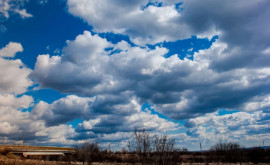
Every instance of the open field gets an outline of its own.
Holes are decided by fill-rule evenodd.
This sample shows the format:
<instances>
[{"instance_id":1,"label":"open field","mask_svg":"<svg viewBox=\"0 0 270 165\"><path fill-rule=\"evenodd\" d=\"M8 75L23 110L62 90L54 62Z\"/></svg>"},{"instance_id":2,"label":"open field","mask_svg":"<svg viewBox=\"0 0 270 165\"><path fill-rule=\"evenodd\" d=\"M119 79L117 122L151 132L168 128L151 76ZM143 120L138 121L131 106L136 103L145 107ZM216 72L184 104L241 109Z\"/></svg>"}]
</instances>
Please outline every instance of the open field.
<instances>
[{"instance_id":1,"label":"open field","mask_svg":"<svg viewBox=\"0 0 270 165\"><path fill-rule=\"evenodd\" d=\"M75 165L83 165L83 163L82 162L70 161L56 161L44 160L26 159L22 157L16 155L10 154L6 154L8 155L0 155L0 165L68 165L66 164ZM242 163L224 163L220 162L214 163L198 163L188 162L182 163L184 162L180 163L176 163L175 165L256 165L269 165L269 163L254 163L250 162ZM131 163L123 162L125 163L107 162L92 162L91 165L141 165L141 163ZM187 155L182 155L182 157L190 157ZM84 164L87 165L87 163Z\"/></svg>"},{"instance_id":2,"label":"open field","mask_svg":"<svg viewBox=\"0 0 270 165\"><path fill-rule=\"evenodd\" d=\"M270 150L268 149L257 148L245 149L237 148L239 149L213 150L197 152L177 150L158 152L145 152L147 153L122 151L113 152L105 150L101 150L97 144L98 143L88 143L77 148L50 147L32 146L22 146L0 145L0 165L4 164L21 165L27 164L40 165L54 165L71 164L78 165L82 164L103 165L138 165L143 164L152 165L217 165L215 164L224 165L249 165L254 164L263 165L270 164ZM33 152L35 154L28 154Z\"/></svg>"},{"instance_id":3,"label":"open field","mask_svg":"<svg viewBox=\"0 0 270 165\"><path fill-rule=\"evenodd\" d=\"M70 148L56 147L52 147L36 146L30 146L14 145L0 145L0 151L7 150L28 150L26 149L31 150L72 150L73 152L74 148Z\"/></svg>"},{"instance_id":4,"label":"open field","mask_svg":"<svg viewBox=\"0 0 270 165\"><path fill-rule=\"evenodd\" d=\"M66 165L70 164L71 165L83 165L83 163L81 162L71 162L55 161L37 160L29 160L31 159L25 160L17 158L4 158L0 156L0 165ZM254 165L256 164L252 163L213 163L177 163L176 165L215 165ZM90 165L141 165L141 163L119 163L105 162L99 163L101 162L94 162ZM268 165L270 164L264 163L258 163L257 165Z\"/></svg>"},{"instance_id":5,"label":"open field","mask_svg":"<svg viewBox=\"0 0 270 165\"><path fill-rule=\"evenodd\" d=\"M41 160L25 159L19 156L13 155L14 154L9 154L5 156L4 155L0 155L0 165L68 165L66 164L75 165L83 165L83 163L82 162L68 161L57 161ZM249 163L212 163L194 163L191 162L187 163L178 163L175 165L252 165L256 163L247 162ZM93 162L92 165L141 165L141 163L124 163L106 162ZM256 165L269 165L269 163L257 163ZM87 164L86 162L85 165Z\"/></svg>"}]
</instances>

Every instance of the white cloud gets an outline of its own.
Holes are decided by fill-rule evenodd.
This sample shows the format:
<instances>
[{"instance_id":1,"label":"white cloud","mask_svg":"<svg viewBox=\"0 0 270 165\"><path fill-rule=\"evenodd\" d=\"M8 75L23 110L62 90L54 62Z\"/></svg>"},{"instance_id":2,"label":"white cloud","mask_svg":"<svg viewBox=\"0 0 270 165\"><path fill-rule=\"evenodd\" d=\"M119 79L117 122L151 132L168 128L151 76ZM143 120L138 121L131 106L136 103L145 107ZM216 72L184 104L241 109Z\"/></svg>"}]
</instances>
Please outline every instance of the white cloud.
<instances>
[{"instance_id":1,"label":"white cloud","mask_svg":"<svg viewBox=\"0 0 270 165\"><path fill-rule=\"evenodd\" d=\"M38 120L44 120L48 126L54 126L67 123L79 118L85 121L80 125L78 129L88 130L92 130L94 132L103 133L108 132L102 129L110 129L109 132L126 131L128 132L133 130L135 128L145 128L149 130L157 130L164 131L174 129L177 125L164 119L162 119L156 115L150 113L150 111L143 112L137 104L135 100L131 99L127 102L120 102L117 99L111 100L107 97L106 100L102 100L102 98L84 98L72 95L67 96L67 97L57 100L51 104L46 103L42 101L35 106L31 112L33 119ZM109 107L105 104L112 105L112 108ZM111 104L115 100L115 105Z\"/></svg>"},{"instance_id":2,"label":"white cloud","mask_svg":"<svg viewBox=\"0 0 270 165\"><path fill-rule=\"evenodd\" d=\"M49 0L40 0L40 2L38 2L42 5L43 5L47 4Z\"/></svg>"},{"instance_id":3,"label":"white cloud","mask_svg":"<svg viewBox=\"0 0 270 165\"><path fill-rule=\"evenodd\" d=\"M20 132L19 131L18 127L15 125L11 125L10 123L6 122L0 122L1 127L0 128L0 132L6 134L12 134Z\"/></svg>"},{"instance_id":4,"label":"white cloud","mask_svg":"<svg viewBox=\"0 0 270 165\"><path fill-rule=\"evenodd\" d=\"M0 86L0 136L6 137L6 142L10 142L15 141L22 140L21 138L29 139L33 138L33 132L37 129L32 126L36 125L40 125L40 121L33 121L28 110L32 106L33 102L33 98L27 95L23 95L24 92L26 92L28 87L32 85L32 80L28 77L31 71L23 64L21 60L17 59L15 60L2 58L5 57L14 57L16 53L22 51L23 49L20 43L9 42L9 44L0 50ZM21 96L17 95L21 94Z\"/></svg>"},{"instance_id":5,"label":"white cloud","mask_svg":"<svg viewBox=\"0 0 270 165\"><path fill-rule=\"evenodd\" d=\"M247 103L243 105L243 109L246 111L264 110L269 111L270 109L270 96L268 95L264 96L256 96Z\"/></svg>"},{"instance_id":6,"label":"white cloud","mask_svg":"<svg viewBox=\"0 0 270 165\"><path fill-rule=\"evenodd\" d=\"M132 42L145 47L133 46L124 41L114 44L98 36L86 31L71 41L67 41L67 45L59 56L39 55L31 76L42 88L52 88L69 95L50 104L40 101L33 109L31 113L18 111L23 108L28 109L34 99L29 96L16 97L16 95L24 93L33 82L28 78L31 70L25 67L21 61L4 58L0 58L0 105L2 109L0 121L2 125L0 130L3 135L9 134L9 138L16 137L25 131L29 133L28 139L35 135L36 139L56 143L61 142L66 144L87 139L99 138L107 142L109 138L123 142L127 138L134 127L143 127L155 131L163 131L175 129L178 125L149 112L141 111L140 106L146 102L152 104L155 110L169 118L178 120L187 119L187 134L182 133L180 137L184 138L193 145L198 145L198 136L206 144L210 142L217 142L213 137L220 140L231 140L244 139L248 142L256 140L253 134L257 134L265 139L268 129L269 93L270 73L269 63L270 59L268 42L270 34L268 17L270 12L269 1L263 0L257 1L249 0L244 4L240 1L222 1L208 0L204 2L197 0L183 1L183 10L178 10L174 5L179 1L171 0L163 3L160 7L151 5L146 6L149 1L145 0L132 1L120 0L111 1L107 0L94 0L90 1L80 0L67 0L69 13L81 18L93 27L93 31L119 33L130 36ZM187 38L193 35L201 36L210 38L218 33L219 39L207 50L201 50L194 54L194 61L185 58L180 60L177 54L167 58L163 57L169 50L161 46L151 49L144 45ZM19 43L10 42L7 46L0 50L0 57L14 57L16 53L24 50ZM17 12L23 17L29 17L33 16L20 7L11 11L10 1L3 1L0 11L7 18L11 12ZM232 110L237 109L244 111L230 115L219 116L214 112L221 108ZM75 119L83 120L76 129L65 125ZM123 138L119 137L119 131L126 132ZM55 130L61 130L54 135Z\"/></svg>"},{"instance_id":7,"label":"white cloud","mask_svg":"<svg viewBox=\"0 0 270 165\"><path fill-rule=\"evenodd\" d=\"M149 1L147 0L140 0L135 2L119 0L115 1L104 0L100 1L96 0L92 1L76 0L68 0L68 9L71 14L78 16L82 18L91 25L94 26L94 31L99 32L107 32L120 33L130 36L132 41L138 44L155 43L160 42L166 40L174 40L178 38L186 38L190 36L190 33L185 23L181 24L177 23L177 19L180 19L180 14L175 8L173 3L163 3L167 5L161 7L153 6L151 5L143 9L144 5L145 7Z\"/></svg>"},{"instance_id":8,"label":"white cloud","mask_svg":"<svg viewBox=\"0 0 270 165\"><path fill-rule=\"evenodd\" d=\"M17 135L17 137L23 133L24 132L30 131L31 132L30 126L29 125L31 120L29 114L29 112L23 112L18 109L25 109L29 108L29 107L33 101L33 99L31 96L27 96L23 95L23 96L18 98L12 95L8 94L5 95L0 95L1 100L0 103L0 110L1 108L0 115L0 120L1 124L0 133L1 134L12 136L13 135Z\"/></svg>"},{"instance_id":9,"label":"white cloud","mask_svg":"<svg viewBox=\"0 0 270 165\"><path fill-rule=\"evenodd\" d=\"M64 98L55 101L51 104L41 101L34 107L31 113L34 119L40 119L45 121L47 125L51 126L55 126L60 124L64 124L73 120L77 118L84 118L88 119L91 118L91 112L92 110L90 109L91 105L92 104L94 99L92 98L82 98L77 96L71 95Z\"/></svg>"},{"instance_id":10,"label":"white cloud","mask_svg":"<svg viewBox=\"0 0 270 165\"><path fill-rule=\"evenodd\" d=\"M174 123L159 117L155 114L150 114L152 113L148 112L141 111L136 113L125 116L115 115L114 114L110 115L104 115L96 116L96 118L88 121L84 121L83 123L79 125L78 130L82 131L83 130L91 131L99 133L104 133L125 132L131 132L136 128L144 128L147 130L154 131L158 131L165 132L171 130L175 130L178 125Z\"/></svg>"},{"instance_id":11,"label":"white cloud","mask_svg":"<svg viewBox=\"0 0 270 165\"><path fill-rule=\"evenodd\" d=\"M267 15L269 15L269 1L265 0L256 1L250 0L246 1L244 5L241 0L216 2L215 0L208 0L204 2L197 0L168 1L164 2L158 0L154 1L142 0L134 2L126 2L122 0L113 1L103 0L86 1L84 0L67 0L68 9L71 14L79 17L94 27L93 31L100 32L109 32L125 34L129 36L134 43L142 45L148 43L155 43L165 41L163 40L171 41L188 38L192 35L204 36L210 38L215 35L220 35L220 39L236 44L241 44L256 41L260 43L265 43L270 34L268 27ZM145 6L150 2L162 2L161 6L148 5L145 9ZM179 10L174 6L179 2L184 4L180 5L183 11Z\"/></svg>"},{"instance_id":12,"label":"white cloud","mask_svg":"<svg viewBox=\"0 0 270 165\"><path fill-rule=\"evenodd\" d=\"M33 102L33 98L30 96L24 95L18 98L13 95L9 94L3 94L5 95L0 95L0 106L7 106L11 107L15 109L24 108L28 108L31 104Z\"/></svg>"},{"instance_id":13,"label":"white cloud","mask_svg":"<svg viewBox=\"0 0 270 165\"><path fill-rule=\"evenodd\" d=\"M126 102L117 101L115 106L115 100L127 100L125 98L135 98L140 105L147 101L155 105L156 110L169 117L175 119L181 119L199 116L206 113L215 111L221 108L233 109L241 107L248 102L256 95L262 95L267 87L270 80L269 67L239 68L227 71L220 71L215 69L215 63L239 53L239 49L229 49L228 45L220 41L216 41L209 50L202 50L194 54L194 60L180 60L177 55L166 58L164 56L169 50L158 46L154 49L139 47L132 47L124 41L118 43L114 45L101 38L96 35L92 35L88 32L84 32L84 34L77 36L74 41L68 41L67 47L65 47L63 55L59 56L40 55L37 60L32 76L42 87L50 87L65 93L73 93L82 96L95 96L108 106L103 106L104 108L99 109L100 112L113 113L114 109L124 109ZM113 49L109 51L104 50L109 47ZM117 54L113 50L118 50ZM110 52L114 52L111 56Z\"/></svg>"},{"instance_id":14,"label":"white cloud","mask_svg":"<svg viewBox=\"0 0 270 165\"><path fill-rule=\"evenodd\" d=\"M15 57L16 53L24 51L23 50L23 48L21 44L19 43L13 42L9 42L9 44L8 44L4 47L1 49L0 50L0 57Z\"/></svg>"},{"instance_id":15,"label":"white cloud","mask_svg":"<svg viewBox=\"0 0 270 165\"><path fill-rule=\"evenodd\" d=\"M19 94L24 93L27 89L28 87L32 85L32 82L28 77L31 71L31 70L26 67L22 62L22 61L18 59L14 60L10 59L11 60L5 59L0 57L0 78L1 76L0 83L0 94ZM23 49L20 43L16 43L10 42L9 44L0 50L0 55L3 57L14 57L15 55L18 51L22 51Z\"/></svg>"},{"instance_id":16,"label":"white cloud","mask_svg":"<svg viewBox=\"0 0 270 165\"><path fill-rule=\"evenodd\" d=\"M0 13L2 13L7 19L9 16L8 10L10 9L10 6L7 0L5 2L4 0L0 2Z\"/></svg>"},{"instance_id":17,"label":"white cloud","mask_svg":"<svg viewBox=\"0 0 270 165\"><path fill-rule=\"evenodd\" d=\"M262 111L258 111L254 113L241 112L237 112L232 114L228 114L220 116L218 113L211 113L204 116L199 117L187 120L185 124L187 128L187 137L185 137L185 142L190 145L190 147L196 149L199 142L203 142L204 149L208 149L210 146L215 144L221 141L227 141L227 142L231 141L239 143L247 147L251 147L257 145L261 143L261 140L265 140L267 144L264 145L269 145L270 140L268 136L269 136L269 113L265 113ZM193 143L195 139L195 144Z\"/></svg>"},{"instance_id":18,"label":"white cloud","mask_svg":"<svg viewBox=\"0 0 270 165\"><path fill-rule=\"evenodd\" d=\"M26 9L23 9L24 5L24 4L26 0L1 0L0 3L0 14L4 14L3 15L5 18L9 18L10 14L14 14L15 13L19 14L22 18L26 18L34 16L32 15L28 13L27 13Z\"/></svg>"},{"instance_id":19,"label":"white cloud","mask_svg":"<svg viewBox=\"0 0 270 165\"><path fill-rule=\"evenodd\" d=\"M74 140L70 140L67 138L73 134L74 134L74 129L73 129L65 124L63 124L59 125L50 127L45 127L41 129L36 131L35 136L40 137L38 136L43 136L48 138L46 141L37 139L39 144L43 144L46 145L50 144L53 145L57 145L61 144L63 146L69 146L74 145L78 142L72 141Z\"/></svg>"},{"instance_id":20,"label":"white cloud","mask_svg":"<svg viewBox=\"0 0 270 165\"><path fill-rule=\"evenodd\" d=\"M14 11L19 14L21 14L19 15L23 18L28 18L33 17L33 15L26 12L26 9L23 9L21 10L18 9Z\"/></svg>"},{"instance_id":21,"label":"white cloud","mask_svg":"<svg viewBox=\"0 0 270 165\"><path fill-rule=\"evenodd\" d=\"M59 125L50 127L46 126L46 122L38 118L31 112L25 111L20 110L25 109L31 108L33 101L33 97L24 95L20 97L16 97L10 94L4 94L0 96L0 136L6 138L2 142L4 143L24 141L24 143L29 144L39 144L39 145L44 143L48 144L52 144L52 145L57 143L63 145L68 145L75 144L75 142L67 139L70 134L74 133L74 129L73 129L65 124L63 125L59 124ZM39 104L34 108L41 108L43 107Z\"/></svg>"},{"instance_id":22,"label":"white cloud","mask_svg":"<svg viewBox=\"0 0 270 165\"><path fill-rule=\"evenodd\" d=\"M7 60L0 58L0 78L1 76L0 83L0 94L9 93L20 94L26 92L27 88L32 85L32 82L28 77L31 71L31 70L25 67L21 61L22 60L16 59L18 60Z\"/></svg>"}]
</instances>

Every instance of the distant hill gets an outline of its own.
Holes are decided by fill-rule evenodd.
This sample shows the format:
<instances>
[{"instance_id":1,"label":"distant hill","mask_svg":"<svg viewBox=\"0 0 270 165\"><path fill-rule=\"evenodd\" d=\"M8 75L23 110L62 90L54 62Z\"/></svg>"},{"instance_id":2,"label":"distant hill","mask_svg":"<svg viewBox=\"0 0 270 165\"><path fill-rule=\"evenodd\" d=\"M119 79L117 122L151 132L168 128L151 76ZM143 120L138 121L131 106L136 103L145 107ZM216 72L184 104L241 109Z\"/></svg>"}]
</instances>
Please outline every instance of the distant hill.
<instances>
[{"instance_id":1,"label":"distant hill","mask_svg":"<svg viewBox=\"0 0 270 165\"><path fill-rule=\"evenodd\" d=\"M270 149L270 146L259 146L255 147L248 147L245 149L253 149L257 148L264 149Z\"/></svg>"}]
</instances>

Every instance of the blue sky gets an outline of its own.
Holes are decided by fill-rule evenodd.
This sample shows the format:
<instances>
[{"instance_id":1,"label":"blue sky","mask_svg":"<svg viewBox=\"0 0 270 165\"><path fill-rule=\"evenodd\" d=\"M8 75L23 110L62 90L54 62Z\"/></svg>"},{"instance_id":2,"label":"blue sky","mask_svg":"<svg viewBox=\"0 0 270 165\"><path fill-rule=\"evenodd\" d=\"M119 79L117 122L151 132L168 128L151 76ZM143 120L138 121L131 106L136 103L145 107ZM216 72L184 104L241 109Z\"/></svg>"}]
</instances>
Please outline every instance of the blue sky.
<instances>
[{"instance_id":1,"label":"blue sky","mask_svg":"<svg viewBox=\"0 0 270 165\"><path fill-rule=\"evenodd\" d=\"M265 0L258 2L248 0L243 7L242 1L222 1L218 3L214 0L208 0L203 3L198 0L180 0L156 1L142 0L134 1L116 0L112 1L104 0L85 1L81 0L18 0L2 0L0 4L0 115L0 131L1 143L17 143L22 140L31 145L47 145L70 146L88 141L99 141L103 147L110 145L116 150L126 147L127 142L132 136L133 128L144 128L153 133L160 134L168 132L177 142L178 147L186 147L191 150L198 150L200 141L205 149L219 141L233 141L248 146L261 145L263 139L266 145L270 145L269 132L270 116L269 112L270 102L269 84L270 80L270 52L268 23L267 18L270 13L269 2Z\"/></svg>"}]
</instances>

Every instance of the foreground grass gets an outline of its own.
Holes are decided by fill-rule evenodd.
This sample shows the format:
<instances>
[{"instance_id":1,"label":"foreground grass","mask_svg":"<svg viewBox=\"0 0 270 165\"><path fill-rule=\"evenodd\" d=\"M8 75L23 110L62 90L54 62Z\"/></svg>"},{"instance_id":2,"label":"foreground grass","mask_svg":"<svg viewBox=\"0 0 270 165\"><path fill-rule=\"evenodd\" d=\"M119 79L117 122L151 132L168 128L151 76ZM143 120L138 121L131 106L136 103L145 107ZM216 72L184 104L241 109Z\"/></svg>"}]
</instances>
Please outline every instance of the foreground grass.
<instances>
[{"instance_id":1,"label":"foreground grass","mask_svg":"<svg viewBox=\"0 0 270 165\"><path fill-rule=\"evenodd\" d=\"M65 162L53 161L35 160L19 160L11 159L7 160L0 160L0 165L83 165L83 163L81 162ZM217 163L180 163L176 164L179 165L253 165L254 163ZM120 163L100 162L95 162L90 165L141 165L141 163L137 163L133 164L129 163ZM259 163L255 165L269 165L266 163Z\"/></svg>"},{"instance_id":2,"label":"foreground grass","mask_svg":"<svg viewBox=\"0 0 270 165\"><path fill-rule=\"evenodd\" d=\"M38 150L74 150L74 148L70 148L58 147L53 147L37 146L30 146L14 145L0 145L0 151L3 150L11 149L12 150L25 150L29 149Z\"/></svg>"},{"instance_id":3,"label":"foreground grass","mask_svg":"<svg viewBox=\"0 0 270 165\"><path fill-rule=\"evenodd\" d=\"M57 161L39 160L27 159L11 154L9 154L5 156L4 155L0 155L0 165L83 165L83 163L81 162L77 162L71 161L67 162L63 161ZM177 165L253 165L254 163L231 163L193 163L189 162L191 163L177 163ZM141 163L123 163L105 162L94 162L90 165L141 165ZM259 163L255 165L267 165L267 163ZM84 164L87 165L87 163Z\"/></svg>"}]
</instances>

